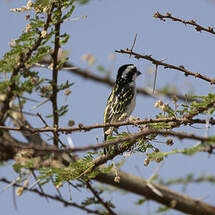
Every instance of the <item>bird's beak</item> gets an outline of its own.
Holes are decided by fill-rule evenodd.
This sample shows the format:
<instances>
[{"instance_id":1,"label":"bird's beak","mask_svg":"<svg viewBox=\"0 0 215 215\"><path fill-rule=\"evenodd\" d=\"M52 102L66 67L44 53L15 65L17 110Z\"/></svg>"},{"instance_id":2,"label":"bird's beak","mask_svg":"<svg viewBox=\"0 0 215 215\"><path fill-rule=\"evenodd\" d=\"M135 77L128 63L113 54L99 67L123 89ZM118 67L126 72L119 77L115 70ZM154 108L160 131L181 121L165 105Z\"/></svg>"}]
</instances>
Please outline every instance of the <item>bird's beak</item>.
<instances>
[{"instance_id":1,"label":"bird's beak","mask_svg":"<svg viewBox=\"0 0 215 215\"><path fill-rule=\"evenodd\" d=\"M141 75L142 73L141 72L137 70L137 76Z\"/></svg>"}]
</instances>

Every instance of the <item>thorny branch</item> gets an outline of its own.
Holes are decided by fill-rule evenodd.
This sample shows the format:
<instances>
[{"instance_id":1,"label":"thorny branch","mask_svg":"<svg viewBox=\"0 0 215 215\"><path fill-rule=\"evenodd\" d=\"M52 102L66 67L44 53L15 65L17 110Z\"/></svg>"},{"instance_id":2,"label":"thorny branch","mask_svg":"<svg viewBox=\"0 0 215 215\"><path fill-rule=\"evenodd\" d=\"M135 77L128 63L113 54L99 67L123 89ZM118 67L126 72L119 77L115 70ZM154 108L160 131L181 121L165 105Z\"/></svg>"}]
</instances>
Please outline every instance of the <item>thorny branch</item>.
<instances>
[{"instance_id":1,"label":"thorny branch","mask_svg":"<svg viewBox=\"0 0 215 215\"><path fill-rule=\"evenodd\" d=\"M215 32L212 27L208 26L210 27L206 28L200 25L194 20L186 21L188 20L183 20L179 18L173 16L169 13L167 11L166 15L163 15L158 12L156 12L153 17L156 18L158 18L162 20L163 21L167 20L165 19L170 19L174 21L180 22L186 25L196 26L195 27L196 31L200 31L199 32L203 31L213 34L215 34Z\"/></svg>"},{"instance_id":2,"label":"thorny branch","mask_svg":"<svg viewBox=\"0 0 215 215\"><path fill-rule=\"evenodd\" d=\"M102 213L97 210L92 210L85 207L76 203L65 200L56 195L56 196L51 195L47 193L42 192L36 189L30 189L26 187L23 187L23 189L33 193L35 193L43 197L54 200L60 202L64 204L64 206L70 206L83 210L88 213L102 215ZM12 182L4 178L0 178L0 181L7 184L11 184ZM16 183L13 183L13 186L16 187L22 187L22 186Z\"/></svg>"},{"instance_id":3,"label":"thorny branch","mask_svg":"<svg viewBox=\"0 0 215 215\"><path fill-rule=\"evenodd\" d=\"M96 75L92 72L86 71L88 70L81 69L68 62L66 62L63 66L63 68L62 69L82 77L86 79L89 79L99 83L105 84L109 86L113 87L115 82L108 77L101 77L97 75ZM189 98L191 97L189 95L185 96L178 93L172 92L165 92L162 90L156 90L155 89L154 94L151 89L143 88L139 88L138 86L137 91L137 93L142 95L154 97L166 96L167 97L170 99L174 96L175 96L179 99L185 101L192 101L196 99ZM50 60L48 56L45 56L40 60L40 64L50 64ZM41 66L39 65L34 65L37 66Z\"/></svg>"},{"instance_id":4,"label":"thorny branch","mask_svg":"<svg viewBox=\"0 0 215 215\"><path fill-rule=\"evenodd\" d=\"M92 145L88 145L83 147L79 147L69 148L60 149L55 146L51 145L39 146L32 144L26 144L17 142L11 143L7 143L1 142L1 147L4 147L0 150L2 151L7 147L11 147L13 151L10 151L10 154L15 156L15 155L19 150L24 149L30 149L35 150L35 153L37 156L46 154L49 152L53 152L57 154L60 154L68 152L79 152L84 151L93 150L95 151L108 145L117 145L124 142L131 142L130 144L124 147L119 148L118 152L116 149L116 154L102 156L102 163L103 165L104 161L110 160L116 156L117 155L124 152L130 148L128 147L130 147L135 144L135 141L139 138L144 138L149 135L151 134L166 135L177 137L180 139L186 139L197 140L203 142L214 142L213 138L208 137L204 137L192 134L190 134L182 132L177 132L166 130L158 130L150 128L146 128L139 132L125 137L120 137L113 140L109 140L105 142ZM211 149L210 145L205 147L202 147L202 151L204 151L209 152Z\"/></svg>"},{"instance_id":5,"label":"thorny branch","mask_svg":"<svg viewBox=\"0 0 215 215\"><path fill-rule=\"evenodd\" d=\"M96 190L91 186L90 182L86 181L87 188L89 189L98 200L107 210L110 214L111 215L116 215L116 213L112 210L108 204L109 203L104 202L102 198L101 198Z\"/></svg>"},{"instance_id":6,"label":"thorny branch","mask_svg":"<svg viewBox=\"0 0 215 215\"><path fill-rule=\"evenodd\" d=\"M122 126L132 125L135 126L153 123L158 123L162 122L167 123L174 123L178 125L185 125L190 124L188 125L199 124L205 124L207 121L206 119L198 119L200 118L194 119L190 119L190 118L189 114L188 117L181 117L183 118L177 117L170 117L153 119L133 120L129 120L121 122L109 123L104 124L86 125L79 123L79 125L74 127L62 127L56 128L50 127L40 128L36 128L22 127L24 126L18 127L0 126L0 130L5 131L10 131L8 130L15 131L25 131L29 133L29 135L37 133L54 132L71 133L79 131L83 131L86 132L95 129L109 127L113 127L118 128ZM215 119L212 117L208 120L209 124L214 125L215 125Z\"/></svg>"},{"instance_id":7,"label":"thorny branch","mask_svg":"<svg viewBox=\"0 0 215 215\"><path fill-rule=\"evenodd\" d=\"M99 174L95 179L95 180L115 186L119 188L124 189L129 191L140 195L152 200L156 201L165 205L184 212L194 214L215 214L215 208L207 204L196 199L191 198L187 196L180 194L168 189L167 187L149 182L145 179L130 175L121 171L118 171L118 175L121 181L114 182L115 174L116 173L112 172L105 174ZM66 202L58 197L54 197L49 195L46 197L62 202L66 205L70 205L79 208L79 206L75 203ZM104 159L100 159L96 164L101 164ZM158 192L155 192L155 190L158 190L160 194L158 196ZM6 179L1 179L2 182ZM150 186L147 184L150 183ZM45 194L40 194L43 195Z\"/></svg>"},{"instance_id":8,"label":"thorny branch","mask_svg":"<svg viewBox=\"0 0 215 215\"><path fill-rule=\"evenodd\" d=\"M199 201L174 192L163 186L153 184L149 187L146 180L138 178L134 176L119 171L120 182L114 182L115 174L116 173L99 174L95 180L115 186L130 191L161 203L169 207L172 207L171 201L175 201L174 208L180 211L189 212L193 211L193 214L201 214L203 210L203 212L207 214L214 214L215 209L211 206ZM144 129L141 134L135 134L136 136L128 136L130 143L126 146L120 146L118 150L112 154L107 156L102 156L94 160L94 168L99 166L119 154L123 152L130 146L135 143L136 139L139 136L147 135L150 129ZM181 138L185 138L187 137L192 139L196 139L206 141L210 139L205 139L201 137L195 136L195 137L189 134L180 133L176 132L176 135ZM16 146L14 146L10 149L15 151L8 152L12 155L14 152L14 156L19 150L16 149ZM162 192L162 197L152 190L152 186L156 188L161 194ZM47 149L44 154L47 156L47 152L51 152L51 147L47 146ZM49 164L56 169L55 162ZM55 147L57 152L62 153L56 146L51 146ZM154 131L163 134L167 131ZM170 135L174 135L172 131L168 131ZM110 145L115 143L110 141ZM127 140L121 139L122 142ZM59 159L63 156L58 156ZM1 144L2 148L4 146ZM38 156L38 154L34 156ZM88 170L91 171L92 169Z\"/></svg>"},{"instance_id":9,"label":"thorny branch","mask_svg":"<svg viewBox=\"0 0 215 215\"><path fill-rule=\"evenodd\" d=\"M130 121L108 124L99 124L87 126L80 124L76 127L64 128L58 128L57 97L58 90L57 86L58 72L58 52L60 47L59 43L60 29L60 22L55 25L55 46L53 56L53 81L52 86L53 92L51 98L53 108L54 122L53 128L48 127L42 128L28 128L23 126L12 128L14 127L0 126L0 130L4 131L4 135L9 135L9 130L21 131L24 133L29 131L29 135L42 132L53 132L57 137L59 132L63 132L68 133L76 131L88 131L97 128L109 127L111 126L116 128L125 125L138 125L162 122L170 123L171 128L184 124L205 123L207 121L203 119L193 119L193 117L205 111L214 106L214 102L209 104L205 107L194 110L194 113L185 115L181 118L173 117L158 119L150 119ZM59 154L66 152L71 152L91 150L96 150L108 145L113 145L125 142L129 143L126 145L119 145L119 148L111 154L100 156L93 161L94 165L89 171L90 171L112 159L125 151L135 144L138 138L147 138L147 135L151 134L166 135L177 137L180 139L188 139L197 140L203 142L215 142L212 138L203 137L196 135L180 132L176 132L168 130L158 130L154 129L149 127L150 128L141 128L138 133L122 138L118 138L101 144L83 147L78 147L71 149L60 149L56 147L58 138L54 138L54 146L31 144L25 144L21 142L5 141L2 137L0 146L1 150L7 147L11 148L4 153L11 153L8 159L12 159L21 149L32 149L39 153L55 152ZM176 193L167 189L168 188L153 184L154 187L161 192L162 196L157 195L147 184L148 182L143 179L141 180L136 177L120 172L119 173L121 182L115 183L114 179L115 176L111 173L98 175L96 180L116 186L147 197L163 204L169 207L172 207L182 211L194 214L200 214L204 213L211 214L215 214L215 208L199 201ZM141 55L132 51L133 50L120 50L115 52L133 55L137 58L143 58L150 61L157 66L160 65L166 68L178 70L182 72L187 76L190 75L201 79L215 85L215 80L203 75L189 71L182 66L174 66L155 59L148 55ZM66 206L72 206L83 210L89 213L101 214L99 211L90 209L72 202L67 201L58 196L52 196L36 189L23 188L29 191L48 198L61 202ZM114 82L108 78L101 78L93 74L77 68L75 68L66 62L65 67L69 71L79 75L85 78L89 78L95 81L113 86ZM33 52L40 46L43 37L39 37L35 44L28 52L23 55L20 55L20 64L14 68L11 77L16 76L19 71L25 67L25 63L30 57ZM206 31L215 34L215 33L211 27L207 29L199 25L194 20L186 21L173 17L169 14L164 16L158 13L156 18L164 19L167 18L187 24L195 26L197 31ZM3 125L6 113L9 107L9 103L13 97L14 82L12 82L2 108L0 115L0 125ZM103 204L110 214L115 214L97 194L92 189L92 191L99 201ZM51 17L51 13L56 5L53 3L45 25L44 30L48 28ZM152 93L144 89L138 89L138 93L152 96ZM202 151L210 152L210 147L202 147ZM210 125L215 125L215 121L212 117L209 121ZM187 100L187 98L177 94L178 99ZM12 183L6 179L1 178L0 181L7 183ZM176 94L167 93L166 95L170 97ZM14 186L21 186L15 183ZM175 204L171 204L173 200Z\"/></svg>"},{"instance_id":10,"label":"thorny branch","mask_svg":"<svg viewBox=\"0 0 215 215\"><path fill-rule=\"evenodd\" d=\"M212 138L207 138L199 136L197 136L193 134L189 134L182 132L177 132L166 130L158 130L147 128L137 133L127 137L122 138L118 138L114 140L104 143L105 147L107 145L118 145L118 149L113 151L113 153L111 154L101 156L93 160L94 165L92 169L94 169L99 166L105 163L109 160L111 160L118 155L124 152L125 152L133 146L136 142L138 138L148 139L145 137L151 134L167 135L176 137L180 139L187 139L196 140L204 142L215 142L215 140L210 139ZM204 147L203 146L202 151L206 151L205 150L210 153L213 149L213 146L208 146L209 147ZM118 143L129 142L125 145L120 144Z\"/></svg>"},{"instance_id":11,"label":"thorny branch","mask_svg":"<svg viewBox=\"0 0 215 215\"><path fill-rule=\"evenodd\" d=\"M53 115L53 127L55 127L57 128L59 123L58 108L57 101L58 85L58 72L59 68L58 61L58 55L60 47L60 35L61 19L62 13L61 9L61 5L57 5L59 6L57 8L58 16L58 20L56 24L55 25L55 32L54 47L54 51L52 56L53 60L52 79L52 94L50 99L52 103ZM53 143L53 144L57 146L58 144L58 133L54 131L53 134L54 134ZM60 0L59 3L60 4Z\"/></svg>"},{"instance_id":12,"label":"thorny branch","mask_svg":"<svg viewBox=\"0 0 215 215\"><path fill-rule=\"evenodd\" d=\"M166 68L176 70L183 72L185 76L189 76L189 75L200 79L209 82L211 84L215 84L215 79L213 78L208 77L199 73L195 73L190 71L183 66L184 65L177 66L170 64L164 63L163 61L159 60L158 60L154 58L150 55L145 55L139 54L128 49L122 50L124 49L119 49L121 50L115 50L115 52L124 54L133 55L135 58L140 59L144 59L150 61L154 64L156 65L163 66L166 70Z\"/></svg>"},{"instance_id":13,"label":"thorny branch","mask_svg":"<svg viewBox=\"0 0 215 215\"><path fill-rule=\"evenodd\" d=\"M191 124L195 122L199 123L206 122L206 120L198 119L191 119L195 116L205 111L214 106L214 102L213 100L204 107L195 108L191 113L187 113L183 118L175 118L175 117L160 119L152 119L140 121L128 122L130 121L116 123L112 124L107 124L96 125L85 127L84 126L79 124L78 128L60 128L63 130L56 130L59 132L64 132L68 133L72 131L72 130L67 130L70 129L74 129L73 131L78 130L83 130L95 128L109 126L107 127L113 126L118 127L124 125L132 124L134 125L147 123L160 122L170 122L170 124L168 124L168 129L176 127L183 124ZM121 138L106 142L99 145L89 146L82 148L70 149L70 151L75 151L91 150L89 149L96 150L106 145L104 144L108 144L113 145L121 142L130 141L132 142L131 145L133 145L135 140L140 137L144 135L144 134L140 132L139 133L123 138L125 139ZM164 135L163 134L174 136L181 138L185 138L199 140L204 142L205 141L211 141L211 138L205 138L194 135L192 135L181 133L183 134L170 131L156 130L152 128L150 128L150 124L148 130L141 128L139 129L143 129L143 132L147 132L149 133L145 133L145 136L151 133ZM17 144L16 148L21 148L21 149L25 148L27 149L33 147L29 145ZM38 131L31 128L30 130L29 128L25 131L30 131L30 133L33 133ZM1 125L0 129L8 130L11 128L2 126ZM101 158L106 161L111 159L116 156L115 155L113 157ZM52 129L48 131L56 131L55 128L43 128L46 129ZM214 119L209 119L209 122L214 123ZM123 148L121 152L119 153L121 153L127 150L126 148ZM40 132L46 132L49 130L40 130ZM13 128L12 130L20 129L24 129L22 128ZM37 151L42 149L40 148L35 148ZM209 151L209 149L206 150Z\"/></svg>"},{"instance_id":14,"label":"thorny branch","mask_svg":"<svg viewBox=\"0 0 215 215\"><path fill-rule=\"evenodd\" d=\"M2 125L5 119L5 115L9 109L9 104L12 99L14 95L13 92L16 86L15 81L14 83L13 79L19 72L19 71L25 67L25 64L31 56L34 51L37 50L41 43L43 39L42 35L41 37L41 31L40 34L38 38L35 42L33 46L25 53L20 53L19 58L19 62L21 62L14 67L10 80L11 78L11 83L8 89L7 95L5 100L1 109L0 118L0 125ZM52 13L55 7L55 3L53 3L49 13L48 14L45 25L43 30L46 31L48 28L51 21L51 19Z\"/></svg>"}]
</instances>

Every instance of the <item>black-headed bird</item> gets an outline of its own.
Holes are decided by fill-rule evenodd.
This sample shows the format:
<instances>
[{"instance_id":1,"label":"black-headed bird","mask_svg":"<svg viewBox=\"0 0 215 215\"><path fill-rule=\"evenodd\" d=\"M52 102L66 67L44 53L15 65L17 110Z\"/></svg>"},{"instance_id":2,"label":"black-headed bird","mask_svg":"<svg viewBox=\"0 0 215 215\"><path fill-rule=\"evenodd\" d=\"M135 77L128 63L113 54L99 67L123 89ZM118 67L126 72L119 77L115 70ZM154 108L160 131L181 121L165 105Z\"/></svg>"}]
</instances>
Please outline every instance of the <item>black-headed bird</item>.
<instances>
[{"instance_id":1,"label":"black-headed bird","mask_svg":"<svg viewBox=\"0 0 215 215\"><path fill-rule=\"evenodd\" d=\"M111 123L123 121L127 119L131 114L133 112L136 105L136 77L140 75L142 73L137 70L137 69L135 65L131 64L127 64L122 66L118 69L118 72L114 86L110 95L107 101L107 103L104 115L104 123ZM107 127L105 128L104 129L104 141L106 141L108 136L108 135L112 134L113 128L109 128ZM105 147L104 149L104 153L110 152L111 148L112 147Z\"/></svg>"}]
</instances>

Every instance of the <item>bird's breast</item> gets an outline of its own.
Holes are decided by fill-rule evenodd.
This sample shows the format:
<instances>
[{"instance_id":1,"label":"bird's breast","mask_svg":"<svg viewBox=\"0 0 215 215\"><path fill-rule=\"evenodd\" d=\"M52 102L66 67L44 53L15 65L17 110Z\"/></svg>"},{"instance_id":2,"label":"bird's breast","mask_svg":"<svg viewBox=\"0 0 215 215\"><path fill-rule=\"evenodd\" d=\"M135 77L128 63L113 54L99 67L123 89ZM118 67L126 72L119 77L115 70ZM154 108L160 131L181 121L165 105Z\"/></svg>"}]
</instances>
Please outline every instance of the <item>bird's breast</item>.
<instances>
[{"instance_id":1,"label":"bird's breast","mask_svg":"<svg viewBox=\"0 0 215 215\"><path fill-rule=\"evenodd\" d=\"M128 105L127 112L126 110L128 117L129 117L134 110L136 105L136 90L134 90L134 95L131 101L130 105Z\"/></svg>"}]
</instances>

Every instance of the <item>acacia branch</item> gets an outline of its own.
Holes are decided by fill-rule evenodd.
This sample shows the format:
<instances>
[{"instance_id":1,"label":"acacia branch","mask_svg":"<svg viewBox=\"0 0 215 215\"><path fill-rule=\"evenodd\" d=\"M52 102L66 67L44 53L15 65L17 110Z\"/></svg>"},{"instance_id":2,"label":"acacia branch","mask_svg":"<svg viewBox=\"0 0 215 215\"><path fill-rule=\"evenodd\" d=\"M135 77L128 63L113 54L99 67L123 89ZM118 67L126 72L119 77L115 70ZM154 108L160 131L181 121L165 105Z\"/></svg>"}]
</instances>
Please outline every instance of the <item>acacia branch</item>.
<instances>
[{"instance_id":1,"label":"acacia branch","mask_svg":"<svg viewBox=\"0 0 215 215\"><path fill-rule=\"evenodd\" d=\"M13 69L12 74L10 78L11 84L9 85L6 97L1 108L0 117L0 125L3 125L3 123L6 117L5 116L5 115L10 108L9 109L9 104L12 99L14 95L14 93L13 92L16 87L16 84L14 80L13 80L15 76L19 73L19 71L25 67L25 64L29 59L34 51L38 49L39 45L40 46L43 39L43 38L40 31L38 38L35 42L33 46L25 53L23 53L23 52L19 54L19 62ZM52 5L47 17L46 22L43 29L44 31L48 31L47 30L51 21L51 16L53 11L55 7L55 3L52 3Z\"/></svg>"},{"instance_id":2,"label":"acacia branch","mask_svg":"<svg viewBox=\"0 0 215 215\"><path fill-rule=\"evenodd\" d=\"M108 204L109 203L104 202L102 198L101 198L96 190L91 186L90 182L86 181L87 188L89 189L98 200L101 204L102 205L105 207L110 214L111 215L117 215L110 207Z\"/></svg>"},{"instance_id":3,"label":"acacia branch","mask_svg":"<svg viewBox=\"0 0 215 215\"><path fill-rule=\"evenodd\" d=\"M17 126L22 129L21 130L20 131L23 136L29 141L27 142L33 143L37 145L44 145L45 143L45 141L41 138L40 133L35 133L33 134L26 130L31 129L29 130L33 129L32 125L29 122L23 115L22 113L17 114L16 112L11 112L10 111L9 116L15 126ZM3 125L2 127L4 127ZM21 128L25 128L23 129Z\"/></svg>"},{"instance_id":4,"label":"acacia branch","mask_svg":"<svg viewBox=\"0 0 215 215\"><path fill-rule=\"evenodd\" d=\"M119 188L139 195L146 197L146 198L160 203L166 206L188 214L202 215L204 214L211 215L215 215L215 207L201 201L182 194L176 192L169 189L165 186L155 184L144 179L139 177L128 174L122 171L118 171L118 175L120 179L120 182L115 182L114 179L116 175L112 172L105 174L100 174L94 179L96 180ZM159 191L160 195L155 190Z\"/></svg>"},{"instance_id":5,"label":"acacia branch","mask_svg":"<svg viewBox=\"0 0 215 215\"><path fill-rule=\"evenodd\" d=\"M24 150L30 150L31 157L37 157L48 156L48 154L54 153L58 157L64 159L64 153L80 152L85 151L93 150L95 151L104 147L109 146L117 145L118 149L113 151L111 154L103 155L99 157L94 159L93 163L94 163L93 169L105 163L109 160L111 160L118 155L130 149L136 142L138 138L143 138L147 139L147 136L152 134L165 135L176 137L180 139L186 139L197 140L203 142L211 142L209 143L215 142L214 138L198 136L193 134L189 134L182 132L176 132L168 130L158 130L147 128L139 132L125 137L121 137L101 143L92 145L88 145L84 147L80 147L60 149L54 145L47 145L41 146L33 144L25 144L21 142L11 139L10 141L6 141L10 137L6 136L7 139L0 139L0 144L1 154L4 154L4 158L0 156L0 161L8 160L9 159L13 159L19 151ZM200 151L207 152L211 153L214 147L212 144L201 148ZM128 142L126 145L120 144L120 143Z\"/></svg>"},{"instance_id":6,"label":"acacia branch","mask_svg":"<svg viewBox=\"0 0 215 215\"><path fill-rule=\"evenodd\" d=\"M164 63L163 61L159 60L158 60L154 58L150 55L142 55L132 51L128 49L122 50L124 49L119 49L121 50L115 50L115 52L124 54L133 55L135 58L140 59L144 59L150 61L154 64L156 65L163 66L166 70L166 68L175 70L183 72L185 76L189 76L189 75L202 80L209 82L211 84L215 84L215 79L213 78L208 77L199 73L195 73L190 71L183 66L182 65L178 66L177 66L170 64Z\"/></svg>"},{"instance_id":7,"label":"acacia branch","mask_svg":"<svg viewBox=\"0 0 215 215\"><path fill-rule=\"evenodd\" d=\"M200 31L198 32L204 31L215 35L215 32L212 27L208 26L210 27L206 28L200 25L193 20L187 21L188 20L183 20L179 18L173 16L169 13L167 11L166 15L163 15L158 12L156 12L153 17L156 18L163 20L161 21L166 21L166 19L170 19L174 21L180 22L186 25L190 25L195 27L196 31Z\"/></svg>"},{"instance_id":8,"label":"acacia branch","mask_svg":"<svg viewBox=\"0 0 215 215\"><path fill-rule=\"evenodd\" d=\"M109 77L102 77L98 76L91 72L75 67L69 63L66 63L64 70L65 69L68 71L78 75L86 79L90 79L99 83L102 83L110 86L113 87L115 83L115 81L110 79ZM146 96L154 97L158 97L165 96L170 99L175 96L179 99L183 101L188 101L188 102L196 100L188 96L185 96L175 92L165 92L162 90L154 90L154 94L151 89L137 87L137 94L140 94Z\"/></svg>"},{"instance_id":9,"label":"acacia branch","mask_svg":"<svg viewBox=\"0 0 215 215\"><path fill-rule=\"evenodd\" d=\"M60 35L61 19L62 13L61 9L61 5L59 5L58 4L57 11L58 15L57 19L58 19L57 23L55 25L55 32L54 47L54 51L52 56L53 60L52 79L52 94L50 98L51 102L52 102L53 118L53 127L58 128L59 121L58 110L57 100L58 90L58 71L59 69L58 55L60 47ZM53 133L54 134L53 143L53 144L57 146L58 144L58 134L55 130ZM60 4L60 0L59 3Z\"/></svg>"},{"instance_id":10,"label":"acacia branch","mask_svg":"<svg viewBox=\"0 0 215 215\"><path fill-rule=\"evenodd\" d=\"M193 134L189 134L182 132L176 132L169 130L157 130L149 128L147 128L135 134L125 137L121 138L117 138L114 140L105 142L105 143L98 145L98 147L103 147L109 145L116 145L119 147L116 149L110 154L103 155L93 160L94 165L92 169L90 171L101 165L105 163L109 160L111 160L118 155L130 149L136 142L138 138L142 138L146 140L147 140L147 136L152 134L167 135L179 138L180 139L186 139L197 140L203 142L215 142L214 137L213 139L209 137L209 138L198 136ZM209 146L207 147L202 147L202 151L206 151L210 153L213 149L213 146ZM119 144L126 142L127 142L127 144Z\"/></svg>"},{"instance_id":11,"label":"acacia branch","mask_svg":"<svg viewBox=\"0 0 215 215\"><path fill-rule=\"evenodd\" d=\"M112 87L114 86L115 81L111 79L107 76L105 77L101 77L92 72L76 67L72 64L70 62L66 62L63 66L63 68L62 69L82 77L82 78L89 79L98 83L104 84L109 86ZM188 101L188 102L196 100L189 96L185 96L174 92L165 92L162 90L156 90L155 89L154 94L151 89L137 87L137 93L145 96L156 97L165 96L169 98L170 100L174 96L183 101ZM50 64L50 61L49 56L44 56L40 61L39 63L43 65L44 64ZM41 66L39 65L33 65L36 66Z\"/></svg>"},{"instance_id":12,"label":"acacia branch","mask_svg":"<svg viewBox=\"0 0 215 215\"><path fill-rule=\"evenodd\" d=\"M118 171L118 175L120 179L119 183L114 182L115 175L114 171L106 174L99 174L95 179L95 180L112 185L117 187L137 194L165 205L169 207L173 207L175 209L186 213L197 214L215 214L215 207L211 206L196 199L193 199L187 196L180 194L168 189L167 187L151 183L146 180L142 178L136 177L126 173ZM181 138L197 139L198 140L204 141L210 140L206 138L178 132L167 131L169 135L175 135ZM144 135L147 135L150 130L149 128L144 131L142 131L138 134L134 134L137 136L125 137L129 139L131 146L135 142L136 138L141 137ZM116 153L108 156L103 156L94 161L95 166L98 166L104 163L112 157L116 156ZM7 152L11 155L15 155L19 150L11 142L10 144L12 145L11 150L15 150L13 151ZM57 157L59 160L63 155L56 146L52 146L60 153ZM122 152L126 149L125 146L121 146L117 152L118 153ZM48 151L51 153L51 147L48 149L48 145L46 151L42 154L46 156ZM50 167L56 168L56 162L50 163ZM166 134L165 131L154 131L160 134ZM125 139L121 138L121 142L126 141ZM161 195L158 195L158 192L155 192L157 189ZM39 156L40 152L34 155ZM1 148L4 145L0 144ZM156 189L152 189L153 186Z\"/></svg>"},{"instance_id":13,"label":"acacia branch","mask_svg":"<svg viewBox=\"0 0 215 215\"><path fill-rule=\"evenodd\" d=\"M99 148L103 147L107 144L113 145L124 141L124 142L129 140L131 142L129 146L132 146L135 142L136 139L144 135L144 134L147 135L151 132L152 133L164 135L168 135L175 136L181 138L185 138L199 140L204 142L205 141L213 141L213 139L211 138L207 138L199 137L195 135L182 133L178 133L174 132L174 134L170 132L173 132L171 131L166 131L151 129L144 129L144 130L136 134L125 137L126 138L130 138L128 139L118 138L112 141L109 141L96 146L89 146L82 148L78 148L79 151L84 150L91 149L96 150ZM212 99L210 103L203 107L199 107L193 108L192 112L191 113L187 113L185 117L185 121L186 123L193 120L192 118L197 115L205 111L214 106L214 100ZM121 151L115 151L116 154L112 154L111 157L103 156L99 162L98 160L99 165L104 163L104 162L113 158L120 153L121 153L127 150L126 146L125 148L121 148ZM173 118L174 122L173 121L171 125L169 124L168 123L168 128L172 128L176 127L180 125L180 123L176 121L177 120ZM16 149L17 147L23 149L23 147L25 147L29 149L29 144L25 146L26 145L21 144L17 144ZM27 131L30 131L31 133L36 132L33 130L28 128ZM110 126L111 124L105 125L107 124L101 126ZM41 149L42 148L37 148L37 151ZM83 127L80 124L79 127ZM75 151L75 148L71 150ZM145 133L140 133L142 132L147 132ZM208 152L212 150L207 150ZM11 145L14 146L15 148L15 145ZM151 119L150 122L152 122ZM167 120L169 119L164 119Z\"/></svg>"},{"instance_id":14,"label":"acacia branch","mask_svg":"<svg viewBox=\"0 0 215 215\"><path fill-rule=\"evenodd\" d=\"M185 117L189 119L191 119L196 116L204 112L209 110L211 108L215 106L215 101L213 98L206 106L193 108L193 113L189 113L185 114Z\"/></svg>"},{"instance_id":15,"label":"acacia branch","mask_svg":"<svg viewBox=\"0 0 215 215\"><path fill-rule=\"evenodd\" d=\"M113 158L117 155L122 153L126 151L129 147L133 145L138 138L145 138L149 135L154 134L163 135L167 135L179 138L180 139L187 139L196 140L204 142L211 142L209 143L215 142L213 138L208 137L204 137L192 134L188 134L183 132L177 132L169 130L157 130L149 128L148 128L134 134L124 137L120 137L113 140L109 140L105 142L92 145L88 145L83 147L79 147L60 149L53 145L38 146L33 144L26 144L19 142L13 142L15 143L8 142L4 143L4 141L0 142L0 146L2 147L11 147L12 152L10 151L11 155L15 155L19 150L24 149L30 149L35 150L34 154L36 154L33 156L42 156L48 153L48 152L52 153L53 152L60 155L63 153L74 152L78 152L85 151L94 150L94 151L102 148L108 145L109 146L118 145L121 143L125 142L129 142L129 144L125 146L119 146L119 149L115 151L116 152L110 155L112 156L108 155L102 156L96 159L96 164L101 158L101 161L99 161L100 165ZM208 151L210 147L202 147L202 151ZM4 148L0 149L4 152Z\"/></svg>"},{"instance_id":16,"label":"acacia branch","mask_svg":"<svg viewBox=\"0 0 215 215\"><path fill-rule=\"evenodd\" d=\"M193 119L192 120L191 115L187 114L186 117L170 117L153 119L133 120L128 120L121 122L110 123L102 124L104 123L99 124L89 125L84 125L80 123L79 124L78 126L72 127L62 127L56 128L50 127L40 128L36 128L21 126L14 127L6 126L0 126L0 130L5 131L10 131L8 130L15 131L24 131L28 133L28 135L32 135L37 133L54 132L70 133L75 132L82 131L86 132L95 129L102 128L106 128L113 127L118 128L124 126L131 125L135 126L155 123L159 123L163 122L166 123L171 123L169 124L167 125L174 125L172 123L179 125L185 125L190 124L188 125L199 124L203 124L207 123L207 119ZM212 116L209 120L209 124L214 125L215 125L215 120ZM212 106L211 102L209 106Z\"/></svg>"},{"instance_id":17,"label":"acacia branch","mask_svg":"<svg viewBox=\"0 0 215 215\"><path fill-rule=\"evenodd\" d=\"M92 210L85 207L76 203L67 201L68 200L63 199L60 197L56 195L56 196L51 195L47 193L42 192L36 189L30 189L22 186L16 183L13 183L13 186L16 187L23 187L24 190L34 193L38 194L40 196L50 199L60 202L64 204L64 206L70 206L83 210L88 213L102 215L102 213L97 210ZM0 178L0 181L7 184L11 184L12 182L4 178Z\"/></svg>"}]
</instances>

